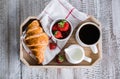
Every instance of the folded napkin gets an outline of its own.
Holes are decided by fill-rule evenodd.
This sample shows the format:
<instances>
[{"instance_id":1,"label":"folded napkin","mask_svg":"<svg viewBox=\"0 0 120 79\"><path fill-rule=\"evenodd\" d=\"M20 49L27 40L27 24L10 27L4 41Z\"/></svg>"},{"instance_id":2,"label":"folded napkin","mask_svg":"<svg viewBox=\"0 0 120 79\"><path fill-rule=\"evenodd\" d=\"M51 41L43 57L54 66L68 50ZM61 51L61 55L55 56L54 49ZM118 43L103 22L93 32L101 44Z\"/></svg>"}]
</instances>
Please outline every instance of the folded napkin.
<instances>
[{"instance_id":1,"label":"folded napkin","mask_svg":"<svg viewBox=\"0 0 120 79\"><path fill-rule=\"evenodd\" d=\"M51 40L52 40L57 43L57 48L53 50L50 50L49 45L47 48L45 54L45 59L43 63L42 64L44 65L49 63L61 50L65 45L68 40L68 39L64 41L59 41L52 39L51 35L50 34L50 26L53 21L59 18L64 19L66 19L71 22L71 23L73 27L73 29L82 21L86 20L88 17L88 15L79 11L75 8L69 3L65 0L52 0L46 7L38 17L40 19L41 25L42 25L45 32L47 33Z\"/></svg>"}]
</instances>

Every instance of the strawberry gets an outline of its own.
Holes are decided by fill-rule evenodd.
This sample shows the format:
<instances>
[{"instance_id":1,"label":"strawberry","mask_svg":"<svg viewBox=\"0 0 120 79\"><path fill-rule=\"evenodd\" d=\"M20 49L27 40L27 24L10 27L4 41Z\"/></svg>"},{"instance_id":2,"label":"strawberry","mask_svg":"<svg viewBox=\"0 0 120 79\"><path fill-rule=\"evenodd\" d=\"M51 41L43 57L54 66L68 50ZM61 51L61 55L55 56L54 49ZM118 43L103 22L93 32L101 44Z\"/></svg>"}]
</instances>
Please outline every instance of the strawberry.
<instances>
[{"instance_id":1,"label":"strawberry","mask_svg":"<svg viewBox=\"0 0 120 79\"><path fill-rule=\"evenodd\" d=\"M55 31L54 36L57 38L62 38L63 37L61 32L59 31Z\"/></svg>"},{"instance_id":2,"label":"strawberry","mask_svg":"<svg viewBox=\"0 0 120 79\"><path fill-rule=\"evenodd\" d=\"M49 46L50 50L52 50L56 48L57 46L57 44L55 43L50 43Z\"/></svg>"},{"instance_id":3,"label":"strawberry","mask_svg":"<svg viewBox=\"0 0 120 79\"><path fill-rule=\"evenodd\" d=\"M52 31L54 31L58 30L58 25L56 24L52 27Z\"/></svg>"},{"instance_id":4,"label":"strawberry","mask_svg":"<svg viewBox=\"0 0 120 79\"><path fill-rule=\"evenodd\" d=\"M63 20L59 22L58 25L58 29L61 31L68 31L68 30L70 27L69 23L65 20Z\"/></svg>"},{"instance_id":5,"label":"strawberry","mask_svg":"<svg viewBox=\"0 0 120 79\"><path fill-rule=\"evenodd\" d=\"M61 63L64 62L64 56L62 55L58 55L56 61L57 63Z\"/></svg>"}]
</instances>

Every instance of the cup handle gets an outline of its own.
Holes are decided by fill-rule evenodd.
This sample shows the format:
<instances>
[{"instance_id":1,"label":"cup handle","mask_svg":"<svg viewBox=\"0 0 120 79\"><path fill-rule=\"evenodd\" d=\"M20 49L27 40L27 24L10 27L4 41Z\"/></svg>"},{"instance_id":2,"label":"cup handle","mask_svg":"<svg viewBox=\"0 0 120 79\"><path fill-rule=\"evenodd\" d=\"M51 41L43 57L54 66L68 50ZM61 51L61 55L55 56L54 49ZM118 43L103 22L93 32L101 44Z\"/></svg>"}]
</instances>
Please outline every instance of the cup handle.
<instances>
[{"instance_id":1,"label":"cup handle","mask_svg":"<svg viewBox=\"0 0 120 79\"><path fill-rule=\"evenodd\" d=\"M92 59L88 57L86 57L85 55L84 60L90 63L92 62Z\"/></svg>"},{"instance_id":2,"label":"cup handle","mask_svg":"<svg viewBox=\"0 0 120 79\"><path fill-rule=\"evenodd\" d=\"M98 52L97 46L95 45L90 46L91 49L94 54L97 54Z\"/></svg>"}]
</instances>

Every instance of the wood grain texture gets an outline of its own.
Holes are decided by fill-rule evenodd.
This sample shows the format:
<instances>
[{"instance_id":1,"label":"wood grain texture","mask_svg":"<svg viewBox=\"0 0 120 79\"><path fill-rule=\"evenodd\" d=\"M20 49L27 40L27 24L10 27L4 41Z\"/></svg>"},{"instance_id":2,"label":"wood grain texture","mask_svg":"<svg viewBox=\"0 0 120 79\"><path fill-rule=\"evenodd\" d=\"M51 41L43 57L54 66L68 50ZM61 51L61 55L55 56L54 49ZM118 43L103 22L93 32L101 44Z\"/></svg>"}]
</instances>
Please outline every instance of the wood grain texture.
<instances>
[{"instance_id":1,"label":"wood grain texture","mask_svg":"<svg viewBox=\"0 0 120 79\"><path fill-rule=\"evenodd\" d=\"M9 53L8 57L9 57L8 61L9 67L8 71L9 73L9 79L20 79L21 77L21 73L20 75L21 69L20 70L21 66L19 56L19 51L18 46L19 48L19 42L18 42L20 38L19 37L19 18L18 20L19 14L19 0L10 0L6 2L8 2L8 24L7 22L8 26L8 40L9 38L8 43L8 52L6 53Z\"/></svg>"},{"instance_id":2,"label":"wood grain texture","mask_svg":"<svg viewBox=\"0 0 120 79\"><path fill-rule=\"evenodd\" d=\"M8 66L9 66L8 63L8 54L9 56L8 51L8 31L7 33L8 29L8 24L6 23L8 23L7 19L8 19L7 15L8 9L6 5L7 5L7 1L6 3L7 0L0 0L0 79L8 79L8 73L9 75L8 70L9 69Z\"/></svg>"},{"instance_id":3,"label":"wood grain texture","mask_svg":"<svg viewBox=\"0 0 120 79\"><path fill-rule=\"evenodd\" d=\"M69 2L79 10L94 16L102 23L102 29L103 35L102 33L103 47L103 57L101 61L94 66L89 68L81 68L77 69L65 68L61 69L53 68L45 69L39 68L41 69L33 68L29 68L19 61L19 27L20 25L24 20L26 18L29 16L37 16L44 8L50 0L0 0L0 79L119 79L120 77L120 28L120 15L120 0L68 0Z\"/></svg>"}]
</instances>

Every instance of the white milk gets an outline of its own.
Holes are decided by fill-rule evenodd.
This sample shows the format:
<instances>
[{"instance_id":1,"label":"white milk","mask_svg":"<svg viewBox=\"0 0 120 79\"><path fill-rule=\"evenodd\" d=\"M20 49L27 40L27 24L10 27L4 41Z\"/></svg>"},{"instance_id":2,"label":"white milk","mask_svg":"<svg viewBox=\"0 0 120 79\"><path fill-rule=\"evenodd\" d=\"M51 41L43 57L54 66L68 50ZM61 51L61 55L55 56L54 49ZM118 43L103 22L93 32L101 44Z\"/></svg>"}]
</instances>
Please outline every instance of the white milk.
<instances>
[{"instance_id":1,"label":"white milk","mask_svg":"<svg viewBox=\"0 0 120 79\"><path fill-rule=\"evenodd\" d=\"M74 49L73 48L71 52L70 50L71 58L75 60L80 60L81 59L83 55L81 50L77 48Z\"/></svg>"}]
</instances>

